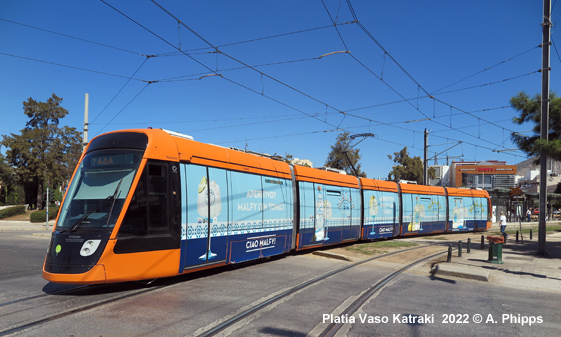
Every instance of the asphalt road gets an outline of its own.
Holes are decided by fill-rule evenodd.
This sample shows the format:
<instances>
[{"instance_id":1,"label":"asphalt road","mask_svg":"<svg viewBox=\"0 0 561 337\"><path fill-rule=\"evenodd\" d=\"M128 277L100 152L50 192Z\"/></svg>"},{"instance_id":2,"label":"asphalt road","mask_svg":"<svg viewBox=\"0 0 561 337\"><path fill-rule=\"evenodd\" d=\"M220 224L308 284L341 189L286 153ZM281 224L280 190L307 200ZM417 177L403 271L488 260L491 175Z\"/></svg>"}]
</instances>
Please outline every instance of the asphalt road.
<instances>
[{"instance_id":1,"label":"asphalt road","mask_svg":"<svg viewBox=\"0 0 561 337\"><path fill-rule=\"evenodd\" d=\"M3 230L0 234L0 271L0 281L18 278L21 277L41 275L41 270L45 256L49 241L46 237L32 236L30 232L20 231L12 232Z\"/></svg>"},{"instance_id":2,"label":"asphalt road","mask_svg":"<svg viewBox=\"0 0 561 337\"><path fill-rule=\"evenodd\" d=\"M1 232L0 239L0 332L8 324L18 324L28 322L54 314L58 311L129 294L138 293L88 310L51 320L31 328L10 334L10 336L194 336L243 309L323 273L349 264L349 262L305 254L275 258L265 263L250 264L239 268L227 268L155 282L151 287L137 283L106 286L65 295L52 295L16 304L3 304L25 297L36 296L72 286L51 284L41 278L41 268L48 242L48 238L34 237L28 232ZM368 301L356 314L355 322L344 325L338 336L387 336L391 335L414 336L556 336L561 330L561 321L558 306L561 301L561 294L557 292L528 290L504 287L498 284L463 279L431 277L427 265L422 265L405 273ZM271 305L230 328L222 335L243 336L298 336L317 335L332 319L346 319L337 315L355 298L376 281L400 267L397 263L373 261L333 276Z\"/></svg>"}]
</instances>

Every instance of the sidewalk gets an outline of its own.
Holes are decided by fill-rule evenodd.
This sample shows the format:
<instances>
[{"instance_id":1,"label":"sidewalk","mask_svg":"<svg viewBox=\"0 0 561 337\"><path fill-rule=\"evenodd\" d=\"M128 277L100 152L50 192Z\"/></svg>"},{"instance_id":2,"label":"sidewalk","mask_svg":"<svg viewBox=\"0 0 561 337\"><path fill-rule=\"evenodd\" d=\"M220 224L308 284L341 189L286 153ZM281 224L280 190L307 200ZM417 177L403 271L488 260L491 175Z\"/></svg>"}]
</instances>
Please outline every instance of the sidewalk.
<instances>
[{"instance_id":1,"label":"sidewalk","mask_svg":"<svg viewBox=\"0 0 561 337\"><path fill-rule=\"evenodd\" d=\"M432 270L433 277L440 278L458 277L478 280L509 287L521 289L530 288L548 291L561 292L561 233L549 234L546 239L546 248L547 256L537 256L538 242L537 233L535 233L533 239L529 241L529 235L525 235L524 240L517 243L514 235L510 235L502 249L502 258L503 264L496 264L487 262L489 255L489 243L486 239L483 251L480 243L472 244L471 253L467 253L465 243L462 252L462 257L458 257L458 250L454 249L451 262L438 262Z\"/></svg>"},{"instance_id":2,"label":"sidewalk","mask_svg":"<svg viewBox=\"0 0 561 337\"><path fill-rule=\"evenodd\" d=\"M52 230L55 223L54 221L49 221L49 226L47 230L45 222L39 223L32 223L28 221L3 220L0 220L0 231L41 231L50 233Z\"/></svg>"}]
</instances>

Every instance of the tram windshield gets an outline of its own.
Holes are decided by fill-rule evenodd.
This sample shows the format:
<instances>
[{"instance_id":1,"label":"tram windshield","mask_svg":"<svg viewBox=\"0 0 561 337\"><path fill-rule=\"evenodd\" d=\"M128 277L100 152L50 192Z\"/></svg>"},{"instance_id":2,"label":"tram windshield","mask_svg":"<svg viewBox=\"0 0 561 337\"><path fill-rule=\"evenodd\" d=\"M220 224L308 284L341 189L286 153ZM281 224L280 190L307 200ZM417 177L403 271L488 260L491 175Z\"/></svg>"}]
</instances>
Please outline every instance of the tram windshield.
<instances>
[{"instance_id":1,"label":"tram windshield","mask_svg":"<svg viewBox=\"0 0 561 337\"><path fill-rule=\"evenodd\" d=\"M112 149L114 150L99 150L88 153L81 162L69 188L64 202L61 208L60 214L56 229L61 232L71 232L85 230L105 230L109 231L113 228L120 213L142 158L143 151Z\"/></svg>"}]
</instances>

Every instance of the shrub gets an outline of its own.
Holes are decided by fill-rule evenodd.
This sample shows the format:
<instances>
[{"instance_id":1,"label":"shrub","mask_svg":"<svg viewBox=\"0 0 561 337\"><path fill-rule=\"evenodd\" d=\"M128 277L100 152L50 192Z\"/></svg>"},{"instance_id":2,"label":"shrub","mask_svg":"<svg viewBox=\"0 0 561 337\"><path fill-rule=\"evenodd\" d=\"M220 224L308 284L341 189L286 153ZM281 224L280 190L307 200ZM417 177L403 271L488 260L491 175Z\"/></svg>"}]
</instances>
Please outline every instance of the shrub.
<instances>
[{"instance_id":1,"label":"shrub","mask_svg":"<svg viewBox=\"0 0 561 337\"><path fill-rule=\"evenodd\" d=\"M36 211L31 213L30 220L32 223L36 223L45 222L46 220L46 210L39 210L41 211ZM49 221L54 220L56 219L59 209L58 207L54 205L50 205L49 208Z\"/></svg>"},{"instance_id":2,"label":"shrub","mask_svg":"<svg viewBox=\"0 0 561 337\"><path fill-rule=\"evenodd\" d=\"M23 206L15 206L0 210L0 219L2 219L26 213L26 207L22 205Z\"/></svg>"}]
</instances>

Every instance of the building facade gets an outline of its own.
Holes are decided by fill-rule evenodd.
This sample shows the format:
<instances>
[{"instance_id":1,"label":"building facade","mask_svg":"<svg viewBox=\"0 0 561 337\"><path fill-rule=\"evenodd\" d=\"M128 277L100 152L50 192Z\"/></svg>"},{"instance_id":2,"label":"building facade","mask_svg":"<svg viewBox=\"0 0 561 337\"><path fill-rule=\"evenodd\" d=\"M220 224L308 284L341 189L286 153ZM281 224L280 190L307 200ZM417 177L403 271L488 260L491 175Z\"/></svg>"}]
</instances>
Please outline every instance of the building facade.
<instances>
[{"instance_id":1,"label":"building facade","mask_svg":"<svg viewBox=\"0 0 561 337\"><path fill-rule=\"evenodd\" d=\"M516 181L517 165L508 165L503 161L488 160L479 162L475 161L469 162L452 162L450 169L451 177L449 186L454 187L481 188L485 189L504 188L516 187Z\"/></svg>"}]
</instances>

